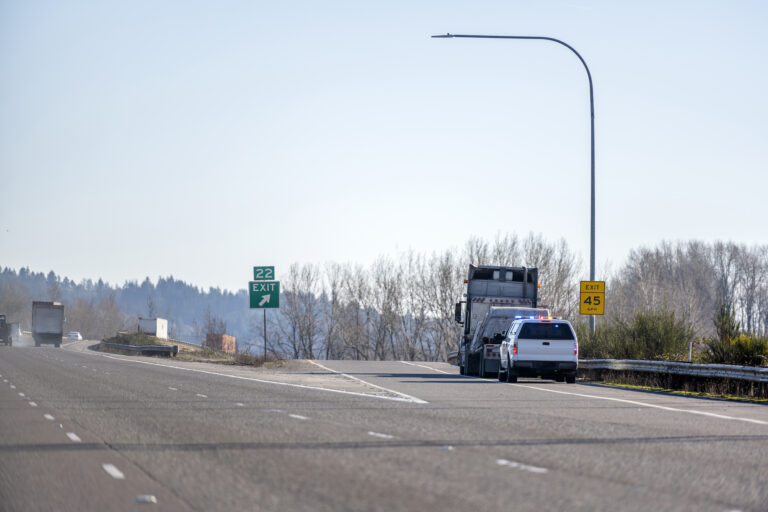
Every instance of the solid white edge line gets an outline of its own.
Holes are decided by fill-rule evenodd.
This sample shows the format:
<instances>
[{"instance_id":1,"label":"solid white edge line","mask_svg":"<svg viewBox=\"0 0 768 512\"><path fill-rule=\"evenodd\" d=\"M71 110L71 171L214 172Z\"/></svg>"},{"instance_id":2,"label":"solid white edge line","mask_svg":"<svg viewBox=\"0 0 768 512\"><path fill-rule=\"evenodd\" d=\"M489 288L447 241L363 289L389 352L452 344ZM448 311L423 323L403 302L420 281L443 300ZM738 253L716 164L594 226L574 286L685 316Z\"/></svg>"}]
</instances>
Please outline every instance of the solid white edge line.
<instances>
[{"instance_id":1,"label":"solid white edge line","mask_svg":"<svg viewBox=\"0 0 768 512\"><path fill-rule=\"evenodd\" d=\"M403 398L407 401L421 404L425 404L429 403L423 400L397 391L373 384L358 378L329 368L312 360L307 359L307 361L321 368L331 372L362 383L369 386L391 393L395 394ZM395 398L388 398L392 400L398 400ZM369 396L378 396L376 395L366 395ZM379 397L383 399L387 397Z\"/></svg>"},{"instance_id":2,"label":"solid white edge line","mask_svg":"<svg viewBox=\"0 0 768 512\"><path fill-rule=\"evenodd\" d=\"M401 360L400 362L407 365L425 368L434 371L439 372L445 374L451 374L451 372L447 372L439 369L433 368L429 366Z\"/></svg>"},{"instance_id":3,"label":"solid white edge line","mask_svg":"<svg viewBox=\"0 0 768 512\"><path fill-rule=\"evenodd\" d=\"M112 464L105 463L101 465L104 470L111 476L116 479L124 479L125 475L115 466Z\"/></svg>"},{"instance_id":4,"label":"solid white edge line","mask_svg":"<svg viewBox=\"0 0 768 512\"><path fill-rule=\"evenodd\" d=\"M351 376L347 376L355 380L359 380L368 385L399 395L395 397L370 394L366 393L342 390L297 384L281 382L216 372L192 368L187 368L147 361L135 360L127 359L131 356L121 357L116 357L105 354L93 354L82 352L87 355L102 357L130 363L164 367L183 371L187 371L260 383L328 392L373 398L410 403L427 404L428 402L411 396L371 384ZM334 371L326 368L328 371L342 375L346 375Z\"/></svg>"},{"instance_id":5,"label":"solid white edge line","mask_svg":"<svg viewBox=\"0 0 768 512\"><path fill-rule=\"evenodd\" d=\"M684 409L647 403L631 400L611 397L607 397L555 390L520 384L515 384L516 387L521 387L554 393L604 400L614 401L624 403L645 407L654 408L674 412L680 412L700 415L712 417L720 419L748 422L763 425L768 425L768 421L758 420L754 419L730 416L707 412L694 410Z\"/></svg>"},{"instance_id":6,"label":"solid white edge line","mask_svg":"<svg viewBox=\"0 0 768 512\"><path fill-rule=\"evenodd\" d=\"M82 441L80 437L76 434L72 432L67 432L66 435L71 441L76 442L80 442Z\"/></svg>"},{"instance_id":7,"label":"solid white edge line","mask_svg":"<svg viewBox=\"0 0 768 512\"><path fill-rule=\"evenodd\" d=\"M597 399L621 402L640 406L644 407L655 408L672 412L678 412L701 415L722 419L734 421L740 421L763 425L768 425L767 421L753 419L740 417L735 417L700 411L663 406L630 400L611 397L607 397L569 392L543 388L517 383L512 386L526 388L553 393L563 394ZM457 377L463 377L471 379L479 379L481 377L464 375L457 375Z\"/></svg>"}]
</instances>

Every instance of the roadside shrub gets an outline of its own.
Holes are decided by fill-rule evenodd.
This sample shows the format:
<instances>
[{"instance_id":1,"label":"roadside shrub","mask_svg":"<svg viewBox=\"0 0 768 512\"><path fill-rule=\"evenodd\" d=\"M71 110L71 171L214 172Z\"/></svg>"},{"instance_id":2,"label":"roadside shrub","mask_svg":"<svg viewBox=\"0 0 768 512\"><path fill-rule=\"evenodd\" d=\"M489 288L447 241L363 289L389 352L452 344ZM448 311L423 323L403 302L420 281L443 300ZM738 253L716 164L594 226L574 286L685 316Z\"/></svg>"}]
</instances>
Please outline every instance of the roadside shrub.
<instances>
[{"instance_id":1,"label":"roadside shrub","mask_svg":"<svg viewBox=\"0 0 768 512\"><path fill-rule=\"evenodd\" d=\"M644 311L636 313L630 321L614 320L596 327L594 335L589 335L587 324L580 324L577 331L580 341L580 352L582 357L588 358L684 360L687 356L687 344L693 337L693 329L684 320L675 318L674 312L663 309L658 311Z\"/></svg>"},{"instance_id":2,"label":"roadside shrub","mask_svg":"<svg viewBox=\"0 0 768 512\"><path fill-rule=\"evenodd\" d=\"M731 339L711 339L708 343L708 349L704 352L703 357L704 362L714 364L729 364L747 366L762 366L768 364L768 338L762 338L750 335L743 334Z\"/></svg>"},{"instance_id":3,"label":"roadside shrub","mask_svg":"<svg viewBox=\"0 0 768 512\"><path fill-rule=\"evenodd\" d=\"M707 340L707 348L702 356L703 362L714 364L729 364L745 366L762 366L768 364L768 338L755 336L751 334L740 334L740 325L736 318L734 307L727 304L720 304L713 318L713 322L717 333L717 338Z\"/></svg>"},{"instance_id":4,"label":"roadside shrub","mask_svg":"<svg viewBox=\"0 0 768 512\"><path fill-rule=\"evenodd\" d=\"M105 342L136 346L157 345L165 344L162 341L155 337L144 333L130 332L120 332L115 336L104 340Z\"/></svg>"}]
</instances>

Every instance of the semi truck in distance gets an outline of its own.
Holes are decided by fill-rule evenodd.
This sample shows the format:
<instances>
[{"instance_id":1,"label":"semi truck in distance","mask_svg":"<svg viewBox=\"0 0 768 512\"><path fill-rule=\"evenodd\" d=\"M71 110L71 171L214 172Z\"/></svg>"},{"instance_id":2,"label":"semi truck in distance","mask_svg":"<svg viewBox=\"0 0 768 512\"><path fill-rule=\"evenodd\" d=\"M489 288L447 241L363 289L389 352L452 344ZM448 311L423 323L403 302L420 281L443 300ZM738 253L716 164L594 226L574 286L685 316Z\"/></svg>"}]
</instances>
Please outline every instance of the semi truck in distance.
<instances>
[{"instance_id":1,"label":"semi truck in distance","mask_svg":"<svg viewBox=\"0 0 768 512\"><path fill-rule=\"evenodd\" d=\"M458 362L461 375L484 375L499 372L499 351L504 335L489 337L481 333L480 337L473 343L480 327L491 312L491 308L512 308L525 311L515 312L513 316L522 315L548 314L547 310L535 311L538 307L538 268L478 265L469 265L468 276L465 282L467 286L464 300L455 304L455 320L464 327L459 339Z\"/></svg>"},{"instance_id":2,"label":"semi truck in distance","mask_svg":"<svg viewBox=\"0 0 768 512\"><path fill-rule=\"evenodd\" d=\"M6 315L0 315L0 343L4 345L12 345L11 328L10 324L6 322Z\"/></svg>"},{"instance_id":3,"label":"semi truck in distance","mask_svg":"<svg viewBox=\"0 0 768 512\"><path fill-rule=\"evenodd\" d=\"M43 344L53 344L57 347L60 347L63 337L64 307L61 303L55 302L34 301L32 305L32 334L36 348Z\"/></svg>"},{"instance_id":4,"label":"semi truck in distance","mask_svg":"<svg viewBox=\"0 0 768 512\"><path fill-rule=\"evenodd\" d=\"M521 318L539 319L550 317L550 310L542 308L516 307L502 307L492 306L481 323L476 330L469 348L471 354L483 353L479 360L478 376L483 377L494 374L499 371L501 354L500 350L502 342L507 334L510 327L515 320Z\"/></svg>"}]
</instances>

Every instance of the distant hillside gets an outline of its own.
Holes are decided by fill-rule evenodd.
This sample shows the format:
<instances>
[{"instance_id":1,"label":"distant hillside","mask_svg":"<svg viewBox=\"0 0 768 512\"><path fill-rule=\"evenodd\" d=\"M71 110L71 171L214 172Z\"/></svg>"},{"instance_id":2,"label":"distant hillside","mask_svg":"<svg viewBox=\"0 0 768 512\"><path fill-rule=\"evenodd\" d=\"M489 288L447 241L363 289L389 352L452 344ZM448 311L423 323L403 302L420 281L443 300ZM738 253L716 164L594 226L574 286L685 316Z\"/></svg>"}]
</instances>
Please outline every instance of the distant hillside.
<instances>
[{"instance_id":1,"label":"distant hillside","mask_svg":"<svg viewBox=\"0 0 768 512\"><path fill-rule=\"evenodd\" d=\"M25 329L29 329L31 318L31 301L36 300L55 300L64 303L66 308L66 330L80 330L88 339L114 335L117 329L136 327L138 317L158 316L169 320L169 329L171 336L185 341L200 342L207 321L220 320L226 325L226 331L242 340L248 336L255 313L249 310L246 289L234 293L213 287L206 291L171 277L159 278L155 284L147 277L141 284L131 280L120 286L113 286L100 280L93 282L90 278L77 283L52 271L45 273L32 271L28 268L15 269L3 268L0 272L0 313L5 313L10 321L19 321Z\"/></svg>"}]
</instances>

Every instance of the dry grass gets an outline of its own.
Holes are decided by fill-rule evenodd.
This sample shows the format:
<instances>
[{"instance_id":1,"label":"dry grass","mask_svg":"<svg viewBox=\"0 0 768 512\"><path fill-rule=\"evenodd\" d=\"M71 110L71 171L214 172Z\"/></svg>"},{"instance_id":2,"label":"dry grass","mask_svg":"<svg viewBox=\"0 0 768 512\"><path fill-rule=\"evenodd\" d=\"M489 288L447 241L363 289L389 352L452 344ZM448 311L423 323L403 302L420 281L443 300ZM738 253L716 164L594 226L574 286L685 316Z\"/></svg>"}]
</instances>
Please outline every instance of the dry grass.
<instances>
[{"instance_id":1,"label":"dry grass","mask_svg":"<svg viewBox=\"0 0 768 512\"><path fill-rule=\"evenodd\" d=\"M768 400L768 383L725 378L700 377L653 372L604 370L587 370L579 369L579 375L589 381L657 391L676 392L708 397L748 399L756 401L763 401Z\"/></svg>"}]
</instances>

